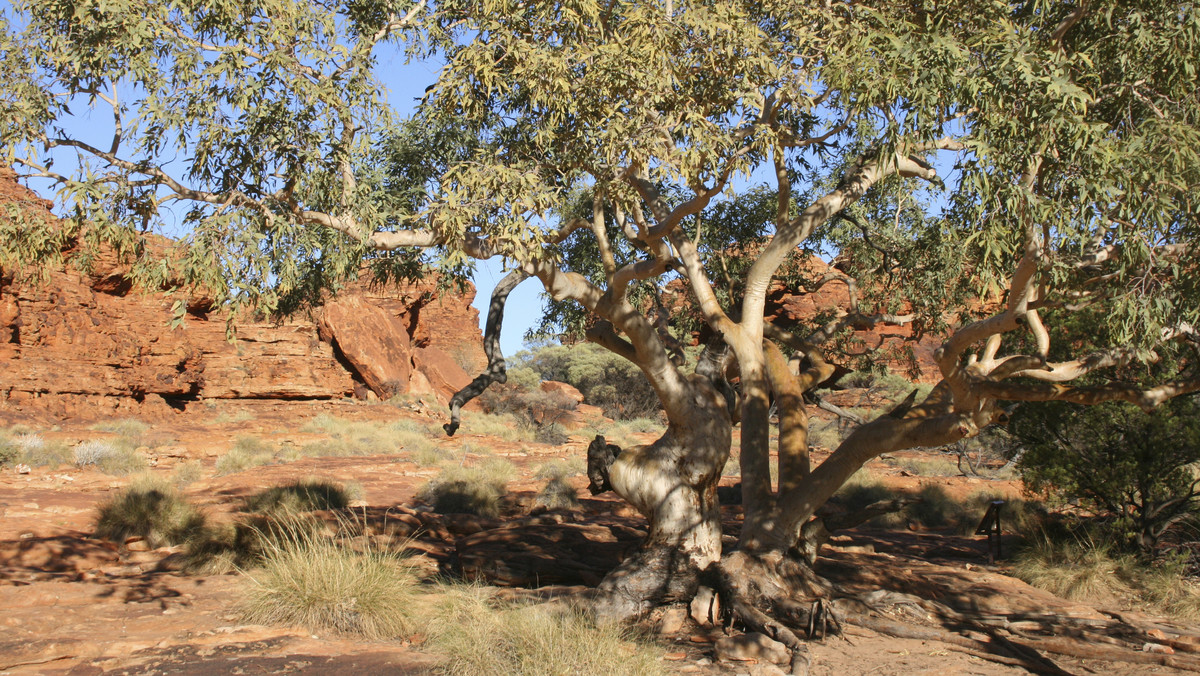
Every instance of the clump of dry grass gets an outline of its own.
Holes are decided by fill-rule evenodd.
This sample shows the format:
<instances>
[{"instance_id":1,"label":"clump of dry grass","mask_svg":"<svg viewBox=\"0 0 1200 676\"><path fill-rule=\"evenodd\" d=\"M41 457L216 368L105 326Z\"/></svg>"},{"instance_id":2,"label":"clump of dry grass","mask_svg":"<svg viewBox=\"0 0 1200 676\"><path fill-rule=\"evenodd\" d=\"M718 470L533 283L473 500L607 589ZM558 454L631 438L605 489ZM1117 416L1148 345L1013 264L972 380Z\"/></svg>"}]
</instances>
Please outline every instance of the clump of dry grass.
<instances>
[{"instance_id":1,"label":"clump of dry grass","mask_svg":"<svg viewBox=\"0 0 1200 676\"><path fill-rule=\"evenodd\" d=\"M302 455L313 457L340 457L370 455L389 455L402 453L423 453L434 447L431 437L437 437L432 426L404 419L385 425L379 423L350 421L323 414L316 417L302 428L305 432L319 432L329 435L329 439L322 440L307 444L301 449Z\"/></svg>"},{"instance_id":2,"label":"clump of dry grass","mask_svg":"<svg viewBox=\"0 0 1200 676\"><path fill-rule=\"evenodd\" d=\"M0 465L15 464L24 464L36 467L55 467L72 462L73 457L71 448L66 444L59 441L48 441L42 436L23 426L14 426L8 431L15 436L0 436Z\"/></svg>"},{"instance_id":3,"label":"clump of dry grass","mask_svg":"<svg viewBox=\"0 0 1200 676\"><path fill-rule=\"evenodd\" d=\"M558 676L562 674L617 675L634 674L655 675L668 673L652 648L637 642L626 626L615 624L598 624L576 610L544 606L497 606L484 588L456 586L443 588L428 626L431 648L447 658L439 673L461 676L491 676L495 674L520 674L530 676Z\"/></svg>"},{"instance_id":4,"label":"clump of dry grass","mask_svg":"<svg viewBox=\"0 0 1200 676\"><path fill-rule=\"evenodd\" d=\"M1116 556L1107 546L1084 539L1057 540L1044 534L1030 543L1015 557L1012 570L1014 575L1032 585L1069 600L1096 603L1110 603L1121 597L1129 596L1131 591L1118 574L1118 570L1129 563Z\"/></svg>"},{"instance_id":5,"label":"clump of dry grass","mask_svg":"<svg viewBox=\"0 0 1200 676\"><path fill-rule=\"evenodd\" d=\"M98 439L83 441L72 449L75 466L80 467L93 466L108 474L122 476L144 470L148 467L148 458L137 450L131 443L123 443L120 439L115 441Z\"/></svg>"},{"instance_id":6,"label":"clump of dry grass","mask_svg":"<svg viewBox=\"0 0 1200 676\"><path fill-rule=\"evenodd\" d=\"M535 504L549 509L571 509L579 506L577 490L567 481L572 477L581 473L567 462L559 460L548 463L539 468L534 478L546 480L546 484L540 490L535 498Z\"/></svg>"},{"instance_id":7,"label":"clump of dry grass","mask_svg":"<svg viewBox=\"0 0 1200 676\"><path fill-rule=\"evenodd\" d=\"M515 468L509 461L498 458L491 458L479 465L469 467L453 466L443 468L439 475L421 488L417 497L432 505L436 511L443 513L466 513L489 517L499 516L502 497L507 493L507 483L515 476Z\"/></svg>"},{"instance_id":8,"label":"clump of dry grass","mask_svg":"<svg viewBox=\"0 0 1200 676\"><path fill-rule=\"evenodd\" d=\"M1054 538L1044 532L1019 552L1014 561L1013 574L1032 585L1069 600L1100 604L1115 604L1165 615L1184 621L1200 620L1200 588L1195 579L1187 577L1186 560L1169 556L1151 563L1139 559L1133 555L1117 551L1107 544L1096 542L1086 534Z\"/></svg>"},{"instance_id":9,"label":"clump of dry grass","mask_svg":"<svg viewBox=\"0 0 1200 676\"><path fill-rule=\"evenodd\" d=\"M183 498L176 489L166 482L151 478L144 478L136 481L115 497L102 505L98 511L95 536L122 544L128 537L141 536L152 548L185 543L199 536L205 528L206 519L202 513Z\"/></svg>"},{"instance_id":10,"label":"clump of dry grass","mask_svg":"<svg viewBox=\"0 0 1200 676\"><path fill-rule=\"evenodd\" d=\"M243 507L244 511L268 513L273 512L295 513L322 510L333 510L346 508L353 498L345 486L336 482L314 478L307 478L268 488L247 498Z\"/></svg>"},{"instance_id":11,"label":"clump of dry grass","mask_svg":"<svg viewBox=\"0 0 1200 676\"><path fill-rule=\"evenodd\" d=\"M356 551L341 545L326 534L303 527L298 527L284 537L265 535L259 538L264 544L260 567L246 573L246 595L238 608L246 622L300 626L309 631L359 636L370 639L387 639L411 635L417 626L413 619L416 576L403 560L390 553L376 550Z\"/></svg>"},{"instance_id":12,"label":"clump of dry grass","mask_svg":"<svg viewBox=\"0 0 1200 676\"><path fill-rule=\"evenodd\" d=\"M255 467L270 464L275 461L275 450L259 439L254 437L244 436L236 439L233 447L224 455L217 459L216 470L219 475L231 474Z\"/></svg>"}]
</instances>

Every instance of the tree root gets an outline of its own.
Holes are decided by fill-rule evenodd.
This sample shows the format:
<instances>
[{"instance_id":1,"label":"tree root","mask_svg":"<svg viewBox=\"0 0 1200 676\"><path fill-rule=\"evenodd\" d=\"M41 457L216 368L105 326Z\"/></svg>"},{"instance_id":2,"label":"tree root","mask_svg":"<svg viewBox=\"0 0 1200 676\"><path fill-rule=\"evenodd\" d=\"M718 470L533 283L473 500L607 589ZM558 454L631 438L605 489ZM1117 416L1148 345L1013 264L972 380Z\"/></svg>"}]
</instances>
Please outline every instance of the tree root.
<instances>
[{"instance_id":1,"label":"tree root","mask_svg":"<svg viewBox=\"0 0 1200 676\"><path fill-rule=\"evenodd\" d=\"M1128 623L1056 616L971 616L960 613L942 604L910 595L890 592L875 592L848 601L844 606L858 603L871 610L881 610L883 606L909 605L918 607L936 617L944 624L958 628L960 633L943 629L912 625L871 615L867 612L851 611L844 613L848 623L900 638L940 641L989 660L1018 665L1036 673L1059 674L1068 673L1041 653L1050 653L1074 658L1140 664L1153 664L1200 673L1200 658L1158 651L1163 647L1195 653L1196 648L1188 643L1148 634L1146 629ZM1048 636L1034 636L1033 631L1043 632Z\"/></svg>"},{"instance_id":2,"label":"tree root","mask_svg":"<svg viewBox=\"0 0 1200 676\"><path fill-rule=\"evenodd\" d=\"M954 649L990 661L1053 676L1071 674L1046 654L1080 659L1132 664L1151 664L1200 673L1200 649L1186 641L1175 641L1164 633L1172 628L1152 623L1067 617L1050 615L969 615L928 599L883 590L830 602L836 589L799 560L777 552L754 554L735 552L724 557L713 569L728 621L738 623L782 643L792 653L792 674L807 674L811 658L802 634L813 641L830 634L842 635L843 624L851 624L894 637L941 642ZM937 620L943 627L922 626L882 617L877 613L900 606L918 609L922 618ZM1175 633L1191 636L1185 628Z\"/></svg>"},{"instance_id":3,"label":"tree root","mask_svg":"<svg viewBox=\"0 0 1200 676\"><path fill-rule=\"evenodd\" d=\"M829 601L832 589L828 582L819 577L806 565L779 552L772 551L761 554L734 553L723 558L716 568L717 584L722 597L722 605L730 618L783 644L791 653L791 673L795 675L807 674L812 661L807 646L796 633L803 630L811 641L831 632L841 635L842 624Z\"/></svg>"}]
</instances>

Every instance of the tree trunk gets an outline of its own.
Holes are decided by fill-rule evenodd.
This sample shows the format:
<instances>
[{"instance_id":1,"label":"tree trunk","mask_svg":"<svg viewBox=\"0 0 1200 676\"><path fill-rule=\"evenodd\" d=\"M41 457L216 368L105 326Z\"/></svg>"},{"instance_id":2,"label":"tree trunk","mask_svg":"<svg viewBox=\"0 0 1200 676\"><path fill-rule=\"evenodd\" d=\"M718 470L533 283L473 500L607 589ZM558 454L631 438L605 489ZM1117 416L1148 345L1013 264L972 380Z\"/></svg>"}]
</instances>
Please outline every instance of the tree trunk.
<instances>
[{"instance_id":1,"label":"tree trunk","mask_svg":"<svg viewBox=\"0 0 1200 676\"><path fill-rule=\"evenodd\" d=\"M662 602L692 598L697 587L700 573L721 558L721 519L716 487L729 454L732 436L730 418L724 399L703 378L693 377L680 397L686 397L689 414L680 420L672 420L663 436L653 444L623 449L609 470L612 488L649 520L649 534L640 551L609 573L600 585L595 608L598 617L611 621L638 618Z\"/></svg>"}]
</instances>

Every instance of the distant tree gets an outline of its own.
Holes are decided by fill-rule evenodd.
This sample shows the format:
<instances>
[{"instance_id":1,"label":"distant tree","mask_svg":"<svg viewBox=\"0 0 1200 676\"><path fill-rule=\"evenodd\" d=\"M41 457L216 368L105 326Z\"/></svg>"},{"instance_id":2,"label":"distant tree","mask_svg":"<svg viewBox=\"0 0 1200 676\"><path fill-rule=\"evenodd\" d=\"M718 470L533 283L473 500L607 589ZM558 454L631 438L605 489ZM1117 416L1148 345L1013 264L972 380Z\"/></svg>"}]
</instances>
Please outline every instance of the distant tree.
<instances>
[{"instance_id":1,"label":"distant tree","mask_svg":"<svg viewBox=\"0 0 1200 676\"><path fill-rule=\"evenodd\" d=\"M1132 546L1145 555L1154 555L1168 529L1200 511L1200 404L1193 396L1174 400L1149 413L1127 405L1105 404L1080 410L1059 402L1019 409L1008 427L1028 449L1018 464L1028 489L1078 500L1087 508L1111 519L1111 531L1124 540L1118 545Z\"/></svg>"},{"instance_id":2,"label":"distant tree","mask_svg":"<svg viewBox=\"0 0 1200 676\"><path fill-rule=\"evenodd\" d=\"M629 419L656 416L661 409L658 397L634 364L597 345L585 343L572 346L550 346L534 351L519 353L514 360L515 364L536 371L542 379L565 382L575 387L584 395L586 403L602 408L607 416L616 419Z\"/></svg>"},{"instance_id":3,"label":"distant tree","mask_svg":"<svg viewBox=\"0 0 1200 676\"><path fill-rule=\"evenodd\" d=\"M272 304L350 273L365 259L408 262L427 249L449 270L463 270L472 259L503 258L513 271L493 297L486 336L491 364L467 395L506 377L494 340L511 286L530 276L577 311L566 326L638 366L663 405L669 426L658 442L623 451L609 471L613 489L649 519L647 542L602 581L594 608L605 617L628 618L695 592L702 570L715 573L733 615L804 653L795 629L812 618L806 600L828 596L828 588L794 552L820 543L813 515L856 470L883 452L948 444L980 433L1013 401L1132 402L1148 410L1200 387L1193 356L1167 380L1128 382L1113 367L1155 359L1195 343L1198 308L1196 237L1200 179L1199 17L1192 3L936 2L575 2L367 0L344 4L257 0L236 3L39 0L13 4L0 41L0 140L4 155L28 176L49 177L90 238L114 242L130 253L163 202L190 203L181 277L223 289L222 301ZM904 322L946 336L935 357L943 380L924 398L913 395L855 430L816 468L808 461L806 392L829 378L849 327ZM402 127L381 102L375 49L396 41L414 55L436 53L445 63L415 118ZM801 295L826 284L847 284L853 301L813 326L777 326L765 320L766 292L780 278L790 278ZM744 520L736 550L724 552L715 486L728 459L734 422L739 423ZM54 258L62 248L57 230L0 220L0 266ZM719 338L691 374L673 360L672 322L692 316ZM115 133L104 139L81 140L62 119L88 102L112 107ZM83 171L60 175L47 156L65 148L89 160ZM840 256L828 274L804 276L803 256L820 251ZM778 482L771 480L770 394L779 402ZM686 309L668 306L660 294L673 281L686 290ZM1089 313L1103 330L1079 334L1070 318ZM729 400L721 384L736 373L738 398ZM147 279L163 269L144 259L136 269Z\"/></svg>"}]
</instances>

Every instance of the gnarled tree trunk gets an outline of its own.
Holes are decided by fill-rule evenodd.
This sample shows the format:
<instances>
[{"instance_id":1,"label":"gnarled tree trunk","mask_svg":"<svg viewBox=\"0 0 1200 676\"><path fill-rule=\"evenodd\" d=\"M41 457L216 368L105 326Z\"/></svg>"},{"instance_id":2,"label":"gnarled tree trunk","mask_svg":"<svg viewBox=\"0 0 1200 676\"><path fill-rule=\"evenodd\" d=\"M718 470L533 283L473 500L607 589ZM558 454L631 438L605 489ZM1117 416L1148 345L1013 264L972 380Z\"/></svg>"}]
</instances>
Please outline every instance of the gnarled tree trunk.
<instances>
[{"instance_id":1,"label":"gnarled tree trunk","mask_svg":"<svg viewBox=\"0 0 1200 676\"><path fill-rule=\"evenodd\" d=\"M624 449L610 468L611 488L649 519L649 534L641 550L612 571L601 584L595 612L604 619L623 620L640 616L664 601L687 599L695 594L700 573L721 559L721 520L716 488L729 453L731 441L731 423L724 399L704 377L694 376L678 391L672 394L675 405L667 408L684 413L673 415L663 436L653 444Z\"/></svg>"}]
</instances>

